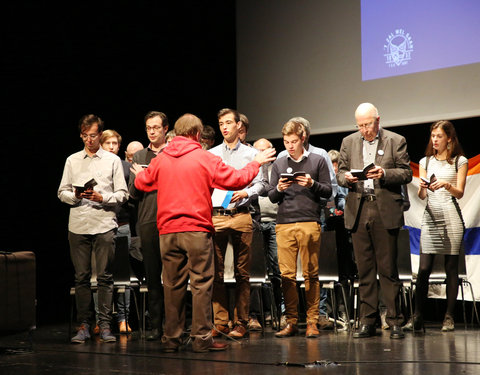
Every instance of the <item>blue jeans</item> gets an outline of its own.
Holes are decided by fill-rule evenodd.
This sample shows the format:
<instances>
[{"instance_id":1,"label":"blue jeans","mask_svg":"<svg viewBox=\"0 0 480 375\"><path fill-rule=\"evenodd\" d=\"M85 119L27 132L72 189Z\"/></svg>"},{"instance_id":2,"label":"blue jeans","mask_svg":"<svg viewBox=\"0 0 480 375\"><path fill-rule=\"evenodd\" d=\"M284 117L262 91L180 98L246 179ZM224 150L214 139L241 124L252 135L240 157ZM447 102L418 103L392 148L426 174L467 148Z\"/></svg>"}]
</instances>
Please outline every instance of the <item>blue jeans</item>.
<instances>
[{"instance_id":1,"label":"blue jeans","mask_svg":"<svg viewBox=\"0 0 480 375\"><path fill-rule=\"evenodd\" d=\"M319 314L322 315L326 316L327 314L327 299L328 297L327 290L321 287L320 292L320 293ZM323 233L326 229L326 223L325 210L321 208L320 213L320 222L322 229Z\"/></svg>"},{"instance_id":2,"label":"blue jeans","mask_svg":"<svg viewBox=\"0 0 480 375\"><path fill-rule=\"evenodd\" d=\"M326 316L327 314L327 298L328 296L327 291L325 288L321 288L320 291L320 297L319 310L319 314L322 315Z\"/></svg>"}]
</instances>

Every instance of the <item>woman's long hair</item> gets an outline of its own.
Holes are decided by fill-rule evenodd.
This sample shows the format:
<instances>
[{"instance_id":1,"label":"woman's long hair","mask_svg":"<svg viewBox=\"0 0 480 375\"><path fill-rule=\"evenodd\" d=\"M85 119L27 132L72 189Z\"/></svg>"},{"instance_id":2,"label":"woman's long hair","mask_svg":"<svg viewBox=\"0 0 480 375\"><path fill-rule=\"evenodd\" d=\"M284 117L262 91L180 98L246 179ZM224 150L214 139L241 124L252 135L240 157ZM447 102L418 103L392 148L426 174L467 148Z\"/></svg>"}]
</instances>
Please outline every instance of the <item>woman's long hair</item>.
<instances>
[{"instance_id":1,"label":"woman's long hair","mask_svg":"<svg viewBox=\"0 0 480 375\"><path fill-rule=\"evenodd\" d=\"M458 140L455 129L453 125L450 121L444 120L440 120L432 124L430 128L430 134L436 129L440 128L444 131L446 135L451 141L447 145L447 160L449 164L453 164L454 161L457 156L465 156L464 152ZM430 135L429 142L425 151L425 155L428 157L431 156L435 156L437 152L433 147L433 143Z\"/></svg>"}]
</instances>

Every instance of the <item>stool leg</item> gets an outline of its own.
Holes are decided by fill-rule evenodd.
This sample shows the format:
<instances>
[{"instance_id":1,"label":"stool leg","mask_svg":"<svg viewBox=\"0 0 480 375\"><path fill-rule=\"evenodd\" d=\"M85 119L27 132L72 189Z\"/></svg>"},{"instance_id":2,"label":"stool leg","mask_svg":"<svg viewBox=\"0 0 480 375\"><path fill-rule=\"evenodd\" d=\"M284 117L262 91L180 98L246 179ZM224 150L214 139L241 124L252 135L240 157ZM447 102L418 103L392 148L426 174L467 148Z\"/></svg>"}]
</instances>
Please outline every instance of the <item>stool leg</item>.
<instances>
[{"instance_id":1,"label":"stool leg","mask_svg":"<svg viewBox=\"0 0 480 375\"><path fill-rule=\"evenodd\" d=\"M337 327L337 316L338 310L337 312L338 307L336 302L335 293L334 287L330 289L330 292L332 304L332 310L334 318L334 332L338 332Z\"/></svg>"},{"instance_id":2,"label":"stool leg","mask_svg":"<svg viewBox=\"0 0 480 375\"><path fill-rule=\"evenodd\" d=\"M339 285L341 289L342 296L345 308L346 315L347 319L346 325L347 331L350 331L350 321L349 308L345 292L345 290L342 284L340 282Z\"/></svg>"},{"instance_id":3,"label":"stool leg","mask_svg":"<svg viewBox=\"0 0 480 375\"><path fill-rule=\"evenodd\" d=\"M462 298L463 316L464 319L465 329L467 329L466 309L464 296L463 281L464 280L459 279L459 283L461 291Z\"/></svg>"}]
</instances>

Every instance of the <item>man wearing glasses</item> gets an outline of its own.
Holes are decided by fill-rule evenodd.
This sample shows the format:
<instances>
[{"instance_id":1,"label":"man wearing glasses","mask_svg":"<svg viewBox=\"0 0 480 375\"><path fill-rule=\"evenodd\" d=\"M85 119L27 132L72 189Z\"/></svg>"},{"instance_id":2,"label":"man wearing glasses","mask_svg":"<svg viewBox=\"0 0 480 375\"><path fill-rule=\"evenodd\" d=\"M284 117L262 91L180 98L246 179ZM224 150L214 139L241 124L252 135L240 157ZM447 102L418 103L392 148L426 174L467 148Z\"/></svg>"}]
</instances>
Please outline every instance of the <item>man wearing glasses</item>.
<instances>
[{"instance_id":1,"label":"man wearing glasses","mask_svg":"<svg viewBox=\"0 0 480 375\"><path fill-rule=\"evenodd\" d=\"M353 338L363 338L375 335L375 323L378 313L378 295L377 272L384 302L387 308L387 322L391 330L391 339L403 339L404 335L401 328L403 317L400 309L398 296L401 285L398 279L397 258L397 240L399 229L403 224L403 208L402 185L409 183L412 179L412 171L410 167L405 137L379 127L380 117L376 108L371 103L362 103L355 112L356 126L358 131L344 138L341 146L337 178L339 184L349 188L345 206L345 227L352 231L353 246L359 274L360 310L361 329L354 334ZM369 164L374 166L367 172L365 177L355 177L355 170L364 170Z\"/></svg>"},{"instance_id":2,"label":"man wearing glasses","mask_svg":"<svg viewBox=\"0 0 480 375\"><path fill-rule=\"evenodd\" d=\"M135 184L135 175L130 173L129 188L129 194L132 199L138 201L138 210L137 233L140 237L146 277L148 289L148 311L150 318L151 331L146 336L146 340L156 340L161 339L163 332L162 324L164 309L164 296L161 278L162 268L159 240L159 234L157 226L157 191L143 192L136 189ZM150 164L151 160L161 153L166 145L165 136L168 131L169 125L168 118L163 112L151 111L145 115L145 127L150 144L145 148L135 153L133 157L133 162L145 167Z\"/></svg>"},{"instance_id":3,"label":"man wearing glasses","mask_svg":"<svg viewBox=\"0 0 480 375\"><path fill-rule=\"evenodd\" d=\"M93 253L95 257L98 288L99 316L100 337L103 342L115 342L116 338L111 333L111 321L113 284L112 265L114 257L114 234L117 228L116 213L116 208L127 200L127 188L120 158L112 153L104 150L100 147L100 139L103 129L103 122L98 116L91 114L82 117L79 122L80 136L84 144L84 150L71 155L67 158L58 192L58 196L61 201L71 205L68 229L68 235L71 259L75 270L75 294L78 320L81 325L76 335L71 339L71 343L83 343L90 338L90 327L93 316L91 307L92 299L90 284L92 269L91 258Z\"/></svg>"}]
</instances>

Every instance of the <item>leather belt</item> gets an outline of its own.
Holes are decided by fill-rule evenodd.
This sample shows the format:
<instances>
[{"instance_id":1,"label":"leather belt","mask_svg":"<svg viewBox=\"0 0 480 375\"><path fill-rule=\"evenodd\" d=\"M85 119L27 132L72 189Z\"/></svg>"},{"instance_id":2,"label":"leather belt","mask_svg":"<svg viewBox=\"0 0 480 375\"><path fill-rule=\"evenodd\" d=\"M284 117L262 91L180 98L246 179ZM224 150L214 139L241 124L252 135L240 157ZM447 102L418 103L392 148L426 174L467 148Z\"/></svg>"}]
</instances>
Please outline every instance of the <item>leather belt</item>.
<instances>
[{"instance_id":1,"label":"leather belt","mask_svg":"<svg viewBox=\"0 0 480 375\"><path fill-rule=\"evenodd\" d=\"M376 200L376 196L374 195L365 195L367 196L363 196L362 199L369 202L372 202Z\"/></svg>"},{"instance_id":2,"label":"leather belt","mask_svg":"<svg viewBox=\"0 0 480 375\"><path fill-rule=\"evenodd\" d=\"M242 206L240 207L230 209L216 208L213 209L212 217L213 216L229 216L234 215L240 213L248 213L250 212L248 207Z\"/></svg>"}]
</instances>

